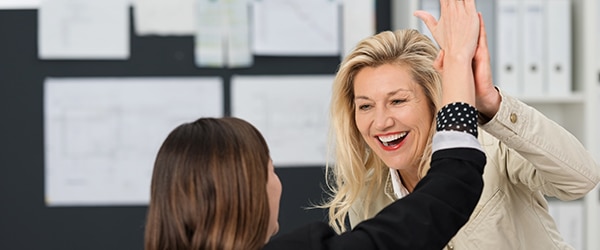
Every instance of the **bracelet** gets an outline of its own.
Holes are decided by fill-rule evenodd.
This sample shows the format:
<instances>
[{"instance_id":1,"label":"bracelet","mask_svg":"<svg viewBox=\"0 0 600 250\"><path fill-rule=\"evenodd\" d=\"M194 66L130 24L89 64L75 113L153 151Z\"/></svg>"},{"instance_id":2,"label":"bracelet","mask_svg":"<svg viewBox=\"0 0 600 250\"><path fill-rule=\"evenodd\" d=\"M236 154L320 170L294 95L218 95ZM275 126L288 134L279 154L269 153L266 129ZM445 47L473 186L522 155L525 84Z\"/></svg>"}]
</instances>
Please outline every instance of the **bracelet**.
<instances>
[{"instance_id":1,"label":"bracelet","mask_svg":"<svg viewBox=\"0 0 600 250\"><path fill-rule=\"evenodd\" d=\"M456 131L468 133L476 137L478 136L477 121L478 113L477 109L469 104L462 102L455 102L446 105L439 110L436 117L436 121L437 125L436 130L439 131Z\"/></svg>"}]
</instances>

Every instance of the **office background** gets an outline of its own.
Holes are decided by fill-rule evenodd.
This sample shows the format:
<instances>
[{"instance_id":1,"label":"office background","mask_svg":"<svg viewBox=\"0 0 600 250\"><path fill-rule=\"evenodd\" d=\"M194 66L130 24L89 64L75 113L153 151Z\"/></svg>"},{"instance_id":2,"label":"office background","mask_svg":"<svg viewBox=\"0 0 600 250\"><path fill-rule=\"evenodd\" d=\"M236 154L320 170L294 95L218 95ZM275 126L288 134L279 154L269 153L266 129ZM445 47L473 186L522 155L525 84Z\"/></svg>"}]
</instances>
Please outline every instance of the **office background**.
<instances>
[{"instance_id":1,"label":"office background","mask_svg":"<svg viewBox=\"0 0 600 250\"><path fill-rule=\"evenodd\" d=\"M130 59L123 60L38 60L38 34L37 9L0 10L0 107L2 116L0 126L2 144L0 152L0 249L14 250L63 249L110 250L125 249L143 249L143 230L146 206L47 206L44 199L44 105L43 94L44 79L49 76L58 77L86 77L109 76L115 77L142 76L220 76L224 82L224 110L226 115L230 114L230 79L234 74L253 75L315 75L334 74L340 62L340 56L300 57L283 57L255 56L252 67L236 69L196 67L194 61L193 38L184 36L137 36L132 26L130 41ZM280 216L281 232L286 232L309 221L325 220L323 210L303 208L320 201L323 195L324 175L323 168L318 166L293 166L276 169L283 185ZM376 27L378 31L390 29L390 1L376 1Z\"/></svg>"},{"instance_id":2,"label":"office background","mask_svg":"<svg viewBox=\"0 0 600 250\"><path fill-rule=\"evenodd\" d=\"M184 36L137 36L132 26L130 30L130 58L126 60L38 60L38 34L37 9L21 10L0 10L0 113L0 132L2 144L0 151L0 249L143 249L143 228L146 206L47 206L44 194L44 78L49 77L96 77L100 76L123 77L217 76L223 78L225 115L231 114L231 78L235 75L330 75L335 73L340 62L339 56L276 56L255 56L251 67L235 69L217 68L200 68L195 66L193 38ZM558 98L522 97L525 101L542 110L574 133L596 156L600 153L598 125L598 88L599 50L600 21L595 17L600 11L600 4L595 0L573 0L573 95ZM322 166L292 166L276 169L284 186L280 215L281 232L286 232L309 221L325 219L324 211L317 209L303 209L323 198L324 173ZM420 27L405 16L418 6L418 0L377 0L376 5L376 31L404 27ZM584 225L579 225L581 234L573 236L586 249L598 249L599 239L591 237L594 232L600 232L599 195L596 191L584 201L577 201L568 205L584 213L577 219L588 222ZM492 32L490 46L494 49L496 40ZM489 17L484 12L489 29L493 29ZM478 0L478 3L490 3L492 0Z\"/></svg>"}]
</instances>

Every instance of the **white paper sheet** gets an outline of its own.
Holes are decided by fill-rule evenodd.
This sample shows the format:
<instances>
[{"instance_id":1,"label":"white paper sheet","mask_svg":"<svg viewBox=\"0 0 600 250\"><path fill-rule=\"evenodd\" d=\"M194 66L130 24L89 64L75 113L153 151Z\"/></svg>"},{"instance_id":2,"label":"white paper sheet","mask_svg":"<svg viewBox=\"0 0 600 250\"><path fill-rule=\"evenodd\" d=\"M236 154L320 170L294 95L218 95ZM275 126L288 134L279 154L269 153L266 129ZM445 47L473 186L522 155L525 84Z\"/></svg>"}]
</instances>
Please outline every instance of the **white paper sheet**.
<instances>
[{"instance_id":1,"label":"white paper sheet","mask_svg":"<svg viewBox=\"0 0 600 250\"><path fill-rule=\"evenodd\" d=\"M376 30L376 25L375 0L343 0L343 15L343 49L342 58L346 55L363 39L375 34Z\"/></svg>"},{"instance_id":2,"label":"white paper sheet","mask_svg":"<svg viewBox=\"0 0 600 250\"><path fill-rule=\"evenodd\" d=\"M253 56L250 46L249 21L249 5L248 0L196 0L196 22L195 45L195 59L197 67L224 67L233 68L248 67L252 65L253 61Z\"/></svg>"},{"instance_id":3,"label":"white paper sheet","mask_svg":"<svg viewBox=\"0 0 600 250\"><path fill-rule=\"evenodd\" d=\"M254 0L253 5L253 19L252 23L253 47L254 53L258 55L265 55L282 56L286 55L299 56L333 56L341 54L340 47L340 3L336 0Z\"/></svg>"},{"instance_id":4,"label":"white paper sheet","mask_svg":"<svg viewBox=\"0 0 600 250\"><path fill-rule=\"evenodd\" d=\"M0 9L36 9L39 7L40 3L41 0L0 0Z\"/></svg>"},{"instance_id":5,"label":"white paper sheet","mask_svg":"<svg viewBox=\"0 0 600 250\"><path fill-rule=\"evenodd\" d=\"M141 36L148 35L193 35L195 29L194 22L195 0L171 0L167 1L161 0L131 0L135 1L134 14L134 25L136 34Z\"/></svg>"},{"instance_id":6,"label":"white paper sheet","mask_svg":"<svg viewBox=\"0 0 600 250\"><path fill-rule=\"evenodd\" d=\"M152 170L157 151L168 134L178 125L184 122L190 122L202 116L219 117L223 115L222 82L221 78L191 78L48 78L44 84L45 174L45 189L46 205L53 206L105 205L144 205L148 203Z\"/></svg>"},{"instance_id":7,"label":"white paper sheet","mask_svg":"<svg viewBox=\"0 0 600 250\"><path fill-rule=\"evenodd\" d=\"M40 59L127 59L129 55L129 0L42 0L38 13L38 51Z\"/></svg>"},{"instance_id":8,"label":"white paper sheet","mask_svg":"<svg viewBox=\"0 0 600 250\"><path fill-rule=\"evenodd\" d=\"M331 91L334 76L233 76L232 81L232 115L249 121L259 129L265 138L270 148L271 156L276 167L295 166L324 166L327 159L328 114Z\"/></svg>"}]
</instances>

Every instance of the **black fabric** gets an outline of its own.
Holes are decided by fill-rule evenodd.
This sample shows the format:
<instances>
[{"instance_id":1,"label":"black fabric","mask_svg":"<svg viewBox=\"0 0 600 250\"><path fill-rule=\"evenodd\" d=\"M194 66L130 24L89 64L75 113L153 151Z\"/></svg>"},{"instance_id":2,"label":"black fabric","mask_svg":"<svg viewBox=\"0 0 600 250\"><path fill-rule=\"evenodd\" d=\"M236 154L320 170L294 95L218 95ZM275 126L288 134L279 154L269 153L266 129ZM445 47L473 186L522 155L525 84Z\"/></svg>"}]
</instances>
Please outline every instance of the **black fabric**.
<instances>
[{"instance_id":1,"label":"black fabric","mask_svg":"<svg viewBox=\"0 0 600 250\"><path fill-rule=\"evenodd\" d=\"M327 250L342 249L346 250L393 249L442 249L447 243L467 221L478 201L483 188L482 174L486 159L484 153L476 149L466 148L456 148L437 151L432 156L431 168L427 175L419 182L412 193L401 199L396 201L381 211L373 218L360 223L351 231L338 235L325 223L319 222L308 225L290 233L273 238L263 249L268 250L278 249L293 250Z\"/></svg>"}]
</instances>

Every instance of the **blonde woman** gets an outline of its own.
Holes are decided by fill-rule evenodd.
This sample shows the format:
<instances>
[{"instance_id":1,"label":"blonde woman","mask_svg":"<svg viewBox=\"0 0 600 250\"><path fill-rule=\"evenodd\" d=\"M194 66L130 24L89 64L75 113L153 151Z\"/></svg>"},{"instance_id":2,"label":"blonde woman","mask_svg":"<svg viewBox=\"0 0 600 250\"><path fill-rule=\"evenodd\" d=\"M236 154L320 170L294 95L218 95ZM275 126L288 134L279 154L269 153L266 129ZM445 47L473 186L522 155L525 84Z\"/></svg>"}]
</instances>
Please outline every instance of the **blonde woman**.
<instances>
[{"instance_id":1,"label":"blonde woman","mask_svg":"<svg viewBox=\"0 0 600 250\"><path fill-rule=\"evenodd\" d=\"M426 174L435 126L435 110L440 106L442 82L449 80L436 72L433 65L438 53L437 47L428 38L414 30L400 30L394 32L386 31L365 39L343 60L334 82L331 109L332 128L335 148L335 165L328 169L332 197L324 207L329 208L330 225L340 232L348 230L347 221L353 227L362 221L370 218L388 204L412 193L415 186ZM574 136L536 110L496 89L493 84L485 30L481 16L471 21L481 23L476 52L473 58L456 58L452 51L464 39L459 30L471 24L466 23L461 27L452 26L454 12L476 13L474 0L441 0L441 18L439 22L425 12L415 13L428 25L442 49L443 65L436 65L442 72L457 66L448 59L473 60L471 73L475 81L476 107L479 111L480 141L489 159L484 172L484 191L476 209L469 221L447 245L447 249L571 249L558 232L555 222L549 214L545 195L570 200L581 198L596 186L600 179L599 167L590 154Z\"/></svg>"}]
</instances>

